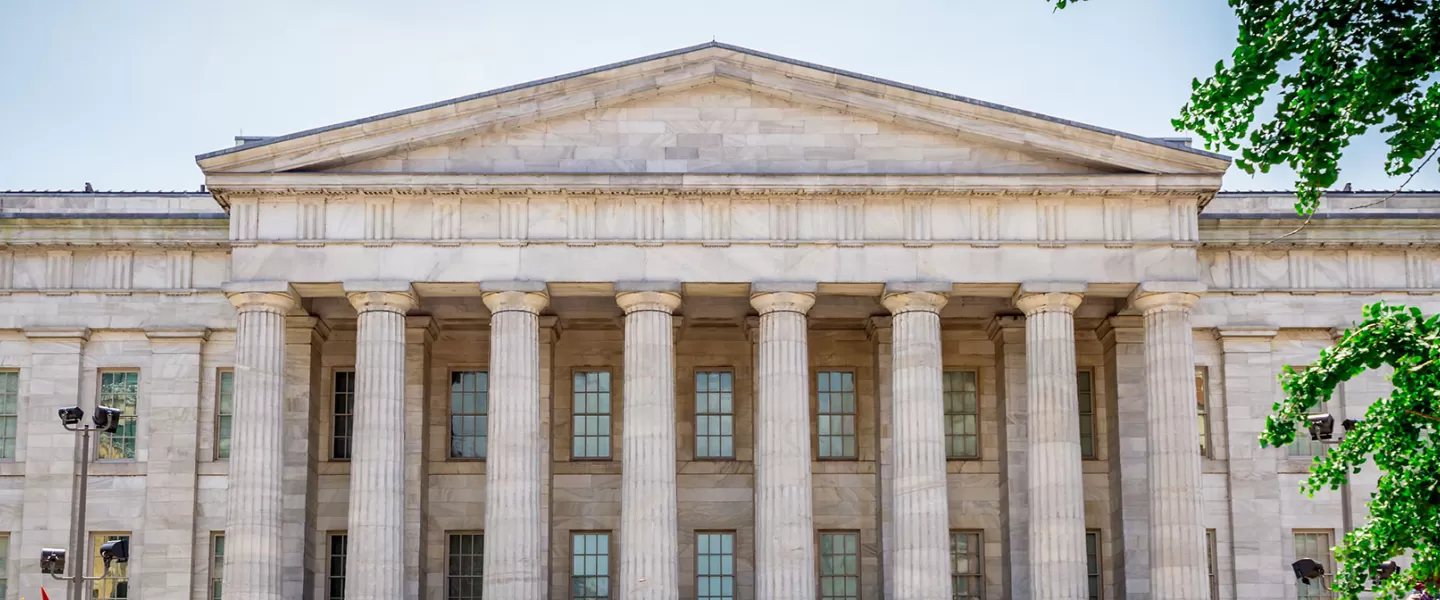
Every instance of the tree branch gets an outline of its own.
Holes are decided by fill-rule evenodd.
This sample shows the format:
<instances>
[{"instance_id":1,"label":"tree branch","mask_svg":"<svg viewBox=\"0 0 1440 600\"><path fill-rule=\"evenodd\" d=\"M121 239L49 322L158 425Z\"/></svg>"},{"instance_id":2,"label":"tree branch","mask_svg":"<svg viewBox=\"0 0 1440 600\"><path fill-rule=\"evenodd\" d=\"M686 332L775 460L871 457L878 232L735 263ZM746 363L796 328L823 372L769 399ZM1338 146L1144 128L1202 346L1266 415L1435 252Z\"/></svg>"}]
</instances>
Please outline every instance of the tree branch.
<instances>
[{"instance_id":1,"label":"tree branch","mask_svg":"<svg viewBox=\"0 0 1440 600\"><path fill-rule=\"evenodd\" d=\"M1437 146L1416 169L1412 171L1405 181L1390 194L1380 200L1353 207L1347 210L1354 210L1366 208L1382 204L1393 198L1409 184L1424 168L1436 155L1440 150L1440 146Z\"/></svg>"}]
</instances>

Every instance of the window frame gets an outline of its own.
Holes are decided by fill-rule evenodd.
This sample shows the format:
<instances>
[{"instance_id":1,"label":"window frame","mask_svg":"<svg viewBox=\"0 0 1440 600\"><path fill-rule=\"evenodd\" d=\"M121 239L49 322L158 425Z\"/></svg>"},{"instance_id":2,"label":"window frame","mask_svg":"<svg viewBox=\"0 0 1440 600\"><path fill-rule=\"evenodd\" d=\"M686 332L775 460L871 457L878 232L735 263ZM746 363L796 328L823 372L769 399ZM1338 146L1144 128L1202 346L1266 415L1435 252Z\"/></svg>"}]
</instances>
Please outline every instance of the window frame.
<instances>
[{"instance_id":1,"label":"window frame","mask_svg":"<svg viewBox=\"0 0 1440 600\"><path fill-rule=\"evenodd\" d=\"M19 429L22 397L21 382L21 370L17 368L0 369L0 377L5 377L14 374L15 384L14 413L0 413L0 419L13 419L14 425L14 437L6 437L0 434L0 462L12 462L18 460L19 443L21 436ZM11 450L7 455L5 451L7 439L10 440ZM0 387L0 394L5 394L4 390ZM0 572L0 580L4 574Z\"/></svg>"},{"instance_id":2,"label":"window frame","mask_svg":"<svg viewBox=\"0 0 1440 600\"><path fill-rule=\"evenodd\" d=\"M981 600L985 599L985 588L984 547L985 539L983 529L953 529L949 531L950 545L949 555L951 563L950 575L952 582L951 600L963 600L971 598ZM954 540L956 535L974 535L974 544L973 561L979 567L974 574L958 575L954 569ZM977 593L960 597L954 587L954 581L959 577L973 577L977 582L976 589Z\"/></svg>"},{"instance_id":3,"label":"window frame","mask_svg":"<svg viewBox=\"0 0 1440 600\"><path fill-rule=\"evenodd\" d=\"M606 572L604 576L607 582L605 599L610 600L616 600L615 579L616 551L617 539L612 530L570 530L569 535L569 559L570 569L566 597L570 600L576 600L574 583L577 576L574 570L574 564L577 555L575 541L578 536L593 535L606 535ZM578 577L601 577L596 575L581 575ZM586 600L584 597L577 600Z\"/></svg>"},{"instance_id":4,"label":"window frame","mask_svg":"<svg viewBox=\"0 0 1440 600\"><path fill-rule=\"evenodd\" d=\"M608 367L573 367L570 373L570 430L567 434L570 447L570 461L575 462L615 462L615 445L616 399L621 395L618 390L617 380L613 368ZM602 416L602 413L578 413L577 410L575 381L576 375L586 373L605 373L609 380L608 409L603 415L609 420L606 434L606 456L581 456L577 454L576 418L580 416Z\"/></svg>"},{"instance_id":5,"label":"window frame","mask_svg":"<svg viewBox=\"0 0 1440 600\"><path fill-rule=\"evenodd\" d=\"M708 600L716 597L702 594L700 584L702 577L728 577L731 583L732 593L728 600L736 600L739 596L738 587L738 532L734 530L695 530L694 535L695 548L694 560L695 597L699 600ZM730 535L731 551L728 555L731 560L731 573L727 575L702 575L700 565L702 557L700 549L700 538L704 535ZM711 553L703 555L704 557L727 556L724 554Z\"/></svg>"},{"instance_id":6,"label":"window frame","mask_svg":"<svg viewBox=\"0 0 1440 600\"><path fill-rule=\"evenodd\" d=\"M1323 457L1328 453L1328 445L1319 440L1311 440L1307 431L1298 424L1296 438L1284 448L1286 458L1294 460L1312 460ZM1311 416L1321 414L1335 414L1331 411L1330 398L1310 408L1305 416ZM1310 364L1304 365L1288 365L1297 376L1310 368ZM1344 392L1342 386L1337 386L1331 399ZM1306 453L1298 453L1302 445L1306 449ZM1343 396L1339 399L1343 404ZM1341 420L1337 417L1337 422Z\"/></svg>"},{"instance_id":7,"label":"window frame","mask_svg":"<svg viewBox=\"0 0 1440 600\"><path fill-rule=\"evenodd\" d=\"M223 579L224 547L225 535L224 531L212 531L210 536L209 555L209 566L207 578L208 583L207 594L208 600L222 600L223 594ZM216 594L216 585L220 586L221 594Z\"/></svg>"},{"instance_id":8,"label":"window frame","mask_svg":"<svg viewBox=\"0 0 1440 600\"><path fill-rule=\"evenodd\" d=\"M226 417L230 417L231 431L227 439L233 439L233 434L235 369L231 367L216 368L215 391L215 410L213 427L214 437L213 435L212 461L228 461L231 448L227 448L225 456L221 456L221 421ZM222 412L224 389L223 382L226 375L230 375L231 383L231 409L229 413Z\"/></svg>"},{"instance_id":9,"label":"window frame","mask_svg":"<svg viewBox=\"0 0 1440 600\"><path fill-rule=\"evenodd\" d=\"M85 582L84 595L87 600L118 600L131 598L129 591L132 582L129 570L129 566L136 557L140 556L133 544L134 538L134 531L94 531L89 534L88 560L91 576L98 576L103 573L105 568L100 557L100 547L114 538L124 538L131 543L130 548L131 561L117 564L125 564L123 581L126 587L126 592L124 596L109 596L103 597L96 594L96 585L106 582L116 582L111 585L118 586L122 578L111 576L105 579Z\"/></svg>"},{"instance_id":10,"label":"window frame","mask_svg":"<svg viewBox=\"0 0 1440 600\"><path fill-rule=\"evenodd\" d=\"M1196 365L1195 369L1197 401L1197 422L1200 428L1201 457L1205 459L1214 458L1214 445L1210 419L1212 412L1209 393L1211 380L1208 365Z\"/></svg>"},{"instance_id":11,"label":"window frame","mask_svg":"<svg viewBox=\"0 0 1440 600\"><path fill-rule=\"evenodd\" d=\"M326 531L324 556L325 562L325 586L323 596L326 600L334 600L338 598L331 594L333 582L338 579L340 583L340 595L337 600L344 600L344 593L347 582L348 568L348 531L342 530ZM344 546L340 564L342 573L335 575L335 538L344 538Z\"/></svg>"},{"instance_id":12,"label":"window frame","mask_svg":"<svg viewBox=\"0 0 1440 600\"><path fill-rule=\"evenodd\" d=\"M1086 528L1085 532L1087 561L1087 598L1092 598L1098 600L1105 598L1104 579L1104 537L1101 529ZM1088 547L1091 536L1093 536L1095 549L1093 566L1089 559L1091 554ZM1089 581L1094 579L1096 592L1094 596L1088 596Z\"/></svg>"},{"instance_id":13,"label":"window frame","mask_svg":"<svg viewBox=\"0 0 1440 600\"><path fill-rule=\"evenodd\" d=\"M1090 430L1090 453L1086 454L1083 442L1084 438L1083 425L1081 430L1077 431L1082 460L1089 461L1103 460L1100 449L1101 443L1098 426L1099 422L1098 416L1097 383L1095 369L1091 367L1076 367L1077 414L1081 422L1088 421ZM1083 406L1080 402L1081 389L1079 383L1082 375L1089 378L1089 390L1090 408L1088 412L1081 410Z\"/></svg>"},{"instance_id":14,"label":"window frame","mask_svg":"<svg viewBox=\"0 0 1440 600\"><path fill-rule=\"evenodd\" d=\"M856 583L856 599L864 598L864 588L863 569L861 563L863 538L860 530L850 529L822 529L815 532L815 556L816 560L815 571L817 587L815 591L815 599L820 600L825 599L823 567L825 557L822 551L824 535L853 535L856 542L856 551L854 555L856 559L856 568L854 576ZM839 577L851 577L851 575L839 575ZM840 600L850 600L848 597Z\"/></svg>"},{"instance_id":15,"label":"window frame","mask_svg":"<svg viewBox=\"0 0 1440 600\"><path fill-rule=\"evenodd\" d=\"M1219 568L1218 545L1218 531L1214 528L1208 528L1205 530L1207 550L1207 561L1209 577L1209 591L1211 600L1219 600Z\"/></svg>"},{"instance_id":16,"label":"window frame","mask_svg":"<svg viewBox=\"0 0 1440 600\"><path fill-rule=\"evenodd\" d=\"M816 461L859 461L860 421L860 410L861 400L856 367L825 367L812 369L811 414L815 425L811 441L812 445L812 458ZM834 417L851 417L854 433L848 436L853 440L855 452L849 456L822 456L820 452L820 419L825 416ZM850 394L854 396L854 411L849 413L820 413L820 392L819 380L821 375L830 373L849 374L851 386ZM828 437L840 437L843 444L845 433L838 436L832 434ZM843 392L826 392L830 393L845 393Z\"/></svg>"},{"instance_id":17,"label":"window frame","mask_svg":"<svg viewBox=\"0 0 1440 600\"><path fill-rule=\"evenodd\" d=\"M732 367L698 367L691 370L692 387L691 400L692 449L691 458L697 461L728 462L737 460L736 445L738 417L737 413L738 389L736 382L736 370ZM729 413L701 413L699 407L700 391L698 385L698 377L704 373L721 373L730 375L731 389L730 393L731 409ZM702 416L713 416L718 417L729 416L731 420L731 432L728 436L731 442L731 450L729 456L703 456L699 455L700 421ZM722 434L717 440L726 437Z\"/></svg>"},{"instance_id":18,"label":"window frame","mask_svg":"<svg viewBox=\"0 0 1440 600\"><path fill-rule=\"evenodd\" d=\"M8 585L10 581L9 575L11 548L11 532L0 532L0 598L4 598L8 597Z\"/></svg>"},{"instance_id":19,"label":"window frame","mask_svg":"<svg viewBox=\"0 0 1440 600\"><path fill-rule=\"evenodd\" d=\"M981 430L983 422L980 382L981 382L980 371L979 367L963 367L951 369L942 369L942 397L950 392L945 391L945 382L951 373L970 373L974 374L975 394L975 409L973 414L957 413L949 413L948 398L944 398L946 406L944 414L946 430L945 435L946 461L978 461L984 459L984 447ZM952 436L949 428L951 416L973 416L975 425L975 454L971 456L959 456L950 454Z\"/></svg>"},{"instance_id":20,"label":"window frame","mask_svg":"<svg viewBox=\"0 0 1440 600\"><path fill-rule=\"evenodd\" d=\"M132 463L138 461L140 432L139 419L141 412L141 388L143 384L142 369L138 367L115 367L97 369L94 404L96 408L103 406L102 401L105 375L112 374L134 373L136 377L135 390L135 414L128 417L134 420L134 432L131 438L132 448L132 455L124 458L102 458L100 453L103 442L108 436L116 436L116 434L102 432L95 438L95 445L91 459L98 463ZM122 411L121 420L127 418Z\"/></svg>"},{"instance_id":21,"label":"window frame","mask_svg":"<svg viewBox=\"0 0 1440 600\"><path fill-rule=\"evenodd\" d=\"M349 413L343 413L349 420L349 427L350 433L344 438L353 440L354 424L354 397L357 391L353 388L357 382L354 378L356 373L354 365L343 367L332 367L330 371L327 408L328 417L327 454L327 461L349 463L353 454L353 443L347 447L347 456L341 457L337 455L337 427L338 421L342 414L338 412L338 380L342 374L350 374L352 378L351 384Z\"/></svg>"},{"instance_id":22,"label":"window frame","mask_svg":"<svg viewBox=\"0 0 1440 600\"><path fill-rule=\"evenodd\" d=\"M458 578L476 579L483 590L484 574L483 564L485 549L485 538L483 530L456 530L443 532L446 546L445 555L445 567L444 571L445 587L442 593L445 600L451 600L455 598L450 595L450 585L452 580ZM476 555L481 564L480 575L457 575L452 570L454 556L451 551L454 536L479 536L480 553ZM479 600L479 596L474 600Z\"/></svg>"},{"instance_id":23,"label":"window frame","mask_svg":"<svg viewBox=\"0 0 1440 600\"><path fill-rule=\"evenodd\" d=\"M490 376L488 367L467 368L452 366L447 371L447 380L449 384L446 390L446 416L447 443L446 460L461 462L484 462L488 456L488 430L490 401L489 394ZM455 455L454 449L455 435L454 420L457 415L454 411L453 378L458 373L478 373L484 375L484 388L481 392L485 400L485 411L478 413L466 413L460 416L477 417L483 417L486 425L477 437L485 442L485 450L480 456L468 457Z\"/></svg>"},{"instance_id":24,"label":"window frame","mask_svg":"<svg viewBox=\"0 0 1440 600\"><path fill-rule=\"evenodd\" d=\"M1298 600L1306 600L1319 599L1323 600L1334 599L1335 595L1329 586L1337 569L1334 554L1334 549L1336 542L1335 529L1319 528L1296 528L1291 530L1291 549L1292 560L1298 560L1302 558L1309 558L1320 561L1325 569L1325 576L1320 582L1319 593L1314 595L1302 595L1301 591L1307 589L1306 584L1300 582L1298 578L1294 580L1294 597ZM1324 553L1322 557L1305 556L1301 552L1297 543L1301 535L1318 535L1323 536L1323 543L1320 548Z\"/></svg>"}]
</instances>

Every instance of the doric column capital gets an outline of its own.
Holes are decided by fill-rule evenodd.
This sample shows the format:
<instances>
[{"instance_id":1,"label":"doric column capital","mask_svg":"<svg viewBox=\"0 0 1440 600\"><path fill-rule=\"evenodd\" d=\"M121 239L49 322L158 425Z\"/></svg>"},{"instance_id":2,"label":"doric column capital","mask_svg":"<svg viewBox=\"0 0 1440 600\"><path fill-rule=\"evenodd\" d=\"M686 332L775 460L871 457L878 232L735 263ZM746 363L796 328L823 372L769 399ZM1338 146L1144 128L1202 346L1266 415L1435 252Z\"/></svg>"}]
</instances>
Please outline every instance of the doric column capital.
<instances>
[{"instance_id":1,"label":"doric column capital","mask_svg":"<svg viewBox=\"0 0 1440 600\"><path fill-rule=\"evenodd\" d=\"M1133 308L1147 314L1157 311L1188 310L1193 307L1207 287L1197 282L1147 282L1139 285L1129 300Z\"/></svg>"},{"instance_id":2,"label":"doric column capital","mask_svg":"<svg viewBox=\"0 0 1440 600\"><path fill-rule=\"evenodd\" d=\"M546 293L531 291L495 291L482 294L482 300L492 314L496 313L514 311L528 312L536 315L548 305L550 299Z\"/></svg>"},{"instance_id":3,"label":"doric column capital","mask_svg":"<svg viewBox=\"0 0 1440 600\"><path fill-rule=\"evenodd\" d=\"M359 282L344 282L343 288L351 305L360 313L375 311L395 312L403 315L418 304L417 297L409 282L397 281L363 281Z\"/></svg>"},{"instance_id":4,"label":"doric column capital","mask_svg":"<svg viewBox=\"0 0 1440 600\"><path fill-rule=\"evenodd\" d=\"M222 289L233 306L240 312L255 311L274 312L283 315L296 306L298 295L288 282L261 281L263 282L234 282L223 284Z\"/></svg>"},{"instance_id":5,"label":"doric column capital","mask_svg":"<svg viewBox=\"0 0 1440 600\"><path fill-rule=\"evenodd\" d=\"M1278 329L1270 327L1235 327L1233 328L1216 328L1215 333L1216 338L1221 344L1224 353L1266 353L1271 352L1271 343L1278 334Z\"/></svg>"},{"instance_id":6,"label":"doric column capital","mask_svg":"<svg viewBox=\"0 0 1440 600\"><path fill-rule=\"evenodd\" d=\"M1021 284L1013 299L1014 304L1028 317L1042 312L1063 312L1072 314L1079 305L1088 286L1082 282L1029 282Z\"/></svg>"},{"instance_id":7,"label":"doric column capital","mask_svg":"<svg viewBox=\"0 0 1440 600\"><path fill-rule=\"evenodd\" d=\"M750 299L752 306L762 315L777 312L796 312L805 315L815 302L815 295L811 293L793 292L761 292L752 295Z\"/></svg>"},{"instance_id":8,"label":"doric column capital","mask_svg":"<svg viewBox=\"0 0 1440 600\"><path fill-rule=\"evenodd\" d=\"M937 314L947 304L948 298L947 294L925 291L910 291L906 292L887 293L881 300L882 305L894 315L910 312L928 312Z\"/></svg>"},{"instance_id":9,"label":"doric column capital","mask_svg":"<svg viewBox=\"0 0 1440 600\"><path fill-rule=\"evenodd\" d=\"M643 311L655 311L667 313L671 313L681 305L681 296L677 293L662 291L635 291L631 292L621 292L616 295L617 303L627 315L634 312Z\"/></svg>"}]
</instances>

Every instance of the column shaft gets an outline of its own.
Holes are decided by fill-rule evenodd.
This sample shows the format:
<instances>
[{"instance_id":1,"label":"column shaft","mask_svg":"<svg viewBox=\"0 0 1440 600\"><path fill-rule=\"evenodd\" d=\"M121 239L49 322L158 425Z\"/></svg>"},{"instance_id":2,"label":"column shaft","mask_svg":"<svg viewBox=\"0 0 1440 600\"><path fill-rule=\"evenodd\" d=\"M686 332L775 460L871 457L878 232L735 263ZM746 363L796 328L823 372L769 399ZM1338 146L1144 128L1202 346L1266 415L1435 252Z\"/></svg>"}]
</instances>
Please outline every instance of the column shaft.
<instances>
[{"instance_id":1,"label":"column shaft","mask_svg":"<svg viewBox=\"0 0 1440 600\"><path fill-rule=\"evenodd\" d=\"M405 388L405 312L414 304L413 295L397 292L356 292L348 295L359 313L356 348L355 440L351 461L346 598L350 600L395 600L403 597L405 556L404 398Z\"/></svg>"},{"instance_id":2,"label":"column shaft","mask_svg":"<svg viewBox=\"0 0 1440 600\"><path fill-rule=\"evenodd\" d=\"M894 527L894 549L888 571L893 582L896 600L925 600L951 597L951 581L949 565L949 524L945 444L942 368L939 311L946 303L945 296L925 291L887 295L883 303L893 313L892 326L893 377L891 421L893 462L891 508Z\"/></svg>"},{"instance_id":3,"label":"column shaft","mask_svg":"<svg viewBox=\"0 0 1440 600\"><path fill-rule=\"evenodd\" d=\"M1085 600L1088 596L1088 585L1084 515L1084 497L1080 443L1073 312L1080 302L1079 294L1050 292L1022 295L1016 302L1027 315L1026 325L1029 461L1028 472L1030 507L1030 575L1034 600Z\"/></svg>"},{"instance_id":4,"label":"column shaft","mask_svg":"<svg viewBox=\"0 0 1440 600\"><path fill-rule=\"evenodd\" d=\"M752 295L752 303L759 312L756 424L756 596L758 600L810 600L817 594L811 467L807 311L815 302L812 294L774 292Z\"/></svg>"},{"instance_id":5,"label":"column shaft","mask_svg":"<svg viewBox=\"0 0 1440 600\"><path fill-rule=\"evenodd\" d=\"M1149 531L1152 598L1159 600L1206 600L1209 596L1206 548L1203 519L1202 488L1196 403L1193 336L1190 324L1190 308L1198 296L1184 293L1163 293L1136 298L1135 307L1143 310L1145 325L1145 351L1148 401L1147 436L1150 516Z\"/></svg>"},{"instance_id":6,"label":"column shaft","mask_svg":"<svg viewBox=\"0 0 1440 600\"><path fill-rule=\"evenodd\" d=\"M630 600L675 600L679 598L677 528L674 350L672 312L680 303L679 295L663 292L632 292L619 294L617 300L626 313L624 340L624 363L621 516L618 597Z\"/></svg>"},{"instance_id":7,"label":"column shaft","mask_svg":"<svg viewBox=\"0 0 1440 600\"><path fill-rule=\"evenodd\" d=\"M225 565L226 591L230 597L245 600L281 600L283 596L283 505L284 427L285 314L295 303L290 293L243 292L230 294L230 299L239 311L236 333L233 420L227 496L227 519Z\"/></svg>"},{"instance_id":8,"label":"column shaft","mask_svg":"<svg viewBox=\"0 0 1440 600\"><path fill-rule=\"evenodd\" d=\"M542 560L542 513L547 509L542 503L542 447L540 404L540 366L539 313L548 303L548 297L539 293L508 291L488 293L482 298L492 312L489 384L489 410L484 521L487 539L496 541L485 548L483 597L522 600L541 600L546 592L546 575Z\"/></svg>"}]
</instances>

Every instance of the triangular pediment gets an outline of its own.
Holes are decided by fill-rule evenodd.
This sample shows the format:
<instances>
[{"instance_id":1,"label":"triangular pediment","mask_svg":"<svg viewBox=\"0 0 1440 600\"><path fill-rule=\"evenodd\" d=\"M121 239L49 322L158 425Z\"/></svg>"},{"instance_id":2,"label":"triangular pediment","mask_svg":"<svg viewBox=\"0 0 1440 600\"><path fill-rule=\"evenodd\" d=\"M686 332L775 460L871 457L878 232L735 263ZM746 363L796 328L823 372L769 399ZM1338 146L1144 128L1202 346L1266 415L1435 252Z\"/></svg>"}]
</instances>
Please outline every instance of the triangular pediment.
<instances>
[{"instance_id":1,"label":"triangular pediment","mask_svg":"<svg viewBox=\"0 0 1440 600\"><path fill-rule=\"evenodd\" d=\"M377 158L344 164L328 172L374 173L874 173L934 174L951 173L1089 173L1117 171L1097 165L1076 162L867 118L850 113L716 83L660 95L434 145L405 149Z\"/></svg>"},{"instance_id":2,"label":"triangular pediment","mask_svg":"<svg viewBox=\"0 0 1440 600\"><path fill-rule=\"evenodd\" d=\"M412 173L956 173L1118 173L1177 174L1224 173L1228 158L1180 146L716 43L712 43L468 97L275 138L268 138L196 157L205 173L401 172Z\"/></svg>"}]
</instances>

